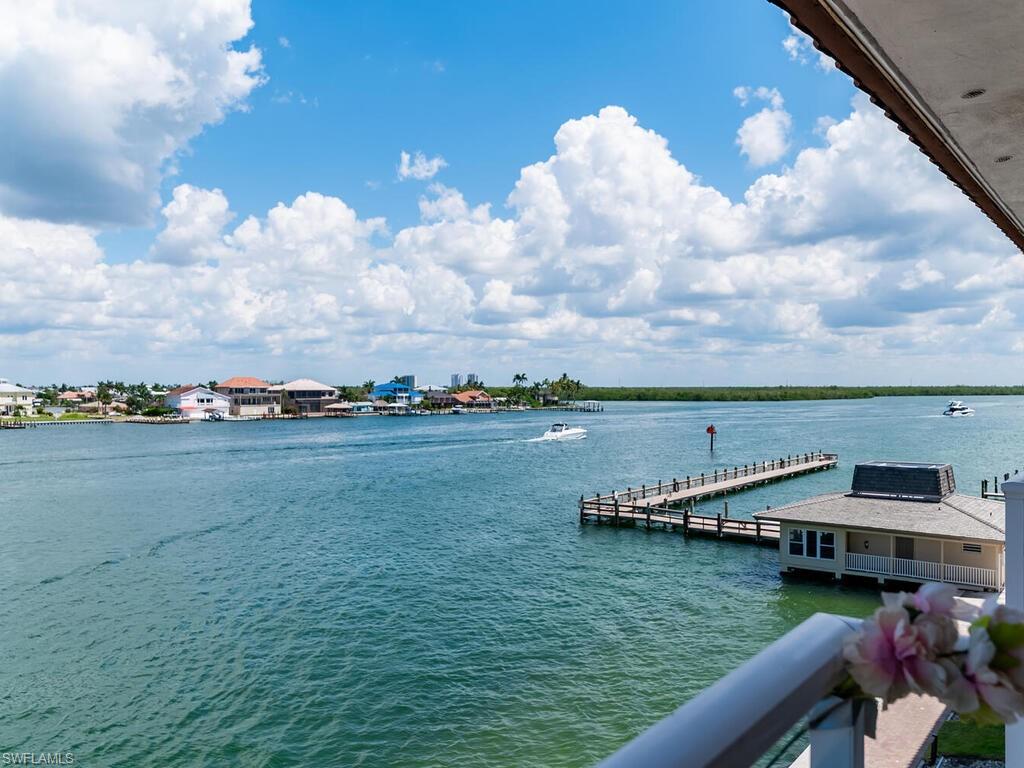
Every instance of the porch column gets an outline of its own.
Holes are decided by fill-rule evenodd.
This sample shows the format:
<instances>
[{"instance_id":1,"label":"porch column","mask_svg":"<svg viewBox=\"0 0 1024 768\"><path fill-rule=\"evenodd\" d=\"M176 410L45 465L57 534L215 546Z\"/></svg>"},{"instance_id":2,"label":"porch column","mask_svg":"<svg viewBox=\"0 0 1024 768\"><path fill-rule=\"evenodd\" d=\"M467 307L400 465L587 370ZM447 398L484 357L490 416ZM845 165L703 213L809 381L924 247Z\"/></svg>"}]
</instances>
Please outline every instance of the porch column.
<instances>
[{"instance_id":1,"label":"porch column","mask_svg":"<svg viewBox=\"0 0 1024 768\"><path fill-rule=\"evenodd\" d=\"M1006 606L1024 611L1024 481L1008 481L1003 484L1003 492L1005 496L1005 580ZM1019 721L1015 724L1006 726L1006 768L1024 768L1024 721Z\"/></svg>"}]
</instances>

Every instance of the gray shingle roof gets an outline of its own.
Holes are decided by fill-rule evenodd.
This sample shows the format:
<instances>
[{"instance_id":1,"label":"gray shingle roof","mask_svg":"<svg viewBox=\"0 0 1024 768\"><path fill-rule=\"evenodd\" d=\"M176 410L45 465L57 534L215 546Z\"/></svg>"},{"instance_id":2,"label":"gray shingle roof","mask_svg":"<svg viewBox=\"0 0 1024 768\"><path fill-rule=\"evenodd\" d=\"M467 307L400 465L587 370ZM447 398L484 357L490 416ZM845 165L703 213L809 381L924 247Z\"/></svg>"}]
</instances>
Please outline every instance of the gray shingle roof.
<instances>
[{"instance_id":1,"label":"gray shingle roof","mask_svg":"<svg viewBox=\"0 0 1024 768\"><path fill-rule=\"evenodd\" d=\"M755 517L786 522L810 523L849 528L987 541L1003 542L1005 538L1004 506L1002 502L953 493L940 501L911 501L852 496L843 491L814 497L789 505L757 513Z\"/></svg>"}]
</instances>

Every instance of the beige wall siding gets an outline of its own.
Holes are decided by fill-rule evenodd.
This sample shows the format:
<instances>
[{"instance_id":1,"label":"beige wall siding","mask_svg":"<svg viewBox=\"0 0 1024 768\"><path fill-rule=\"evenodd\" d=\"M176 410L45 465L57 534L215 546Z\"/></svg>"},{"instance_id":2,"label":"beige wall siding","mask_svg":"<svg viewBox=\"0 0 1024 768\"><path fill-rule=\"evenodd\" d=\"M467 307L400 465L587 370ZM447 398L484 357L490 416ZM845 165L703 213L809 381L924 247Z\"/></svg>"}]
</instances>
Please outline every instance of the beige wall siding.
<instances>
[{"instance_id":1,"label":"beige wall siding","mask_svg":"<svg viewBox=\"0 0 1024 768\"><path fill-rule=\"evenodd\" d=\"M882 533L873 533L850 531L847 535L847 551L854 553L888 556L892 556L891 547L891 535Z\"/></svg>"},{"instance_id":2,"label":"beige wall siding","mask_svg":"<svg viewBox=\"0 0 1024 768\"><path fill-rule=\"evenodd\" d=\"M915 538L915 559L924 561L937 562L941 562L942 546L942 542L938 540Z\"/></svg>"},{"instance_id":3,"label":"beige wall siding","mask_svg":"<svg viewBox=\"0 0 1024 768\"><path fill-rule=\"evenodd\" d=\"M961 542L946 541L943 545L944 563L994 569L998 568L998 556L999 548L995 545L981 545L982 550L980 553L974 552L964 552Z\"/></svg>"}]
</instances>

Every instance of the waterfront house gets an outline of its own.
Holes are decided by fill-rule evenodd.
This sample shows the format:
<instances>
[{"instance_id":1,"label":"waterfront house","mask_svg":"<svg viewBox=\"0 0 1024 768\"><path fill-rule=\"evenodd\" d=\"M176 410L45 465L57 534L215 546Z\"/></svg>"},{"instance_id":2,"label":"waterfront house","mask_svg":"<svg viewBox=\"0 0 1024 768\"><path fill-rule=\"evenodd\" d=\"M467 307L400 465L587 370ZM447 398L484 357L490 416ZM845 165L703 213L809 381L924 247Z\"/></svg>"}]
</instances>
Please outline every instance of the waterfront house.
<instances>
[{"instance_id":1,"label":"waterfront house","mask_svg":"<svg viewBox=\"0 0 1024 768\"><path fill-rule=\"evenodd\" d=\"M33 403L35 396L33 391L10 383L8 379L0 378L0 416L13 416L20 411L25 415L31 415L33 411Z\"/></svg>"},{"instance_id":2,"label":"waterfront house","mask_svg":"<svg viewBox=\"0 0 1024 768\"><path fill-rule=\"evenodd\" d=\"M482 390L469 390L461 392L453 393L452 396L455 401L455 405L460 405L466 408L492 409L494 406L494 402L490 395Z\"/></svg>"},{"instance_id":3,"label":"waterfront house","mask_svg":"<svg viewBox=\"0 0 1024 768\"><path fill-rule=\"evenodd\" d=\"M288 405L300 414L322 415L328 406L338 402L338 392L336 388L307 378L292 381L285 384L269 387L270 391L281 396L283 406Z\"/></svg>"},{"instance_id":4,"label":"waterfront house","mask_svg":"<svg viewBox=\"0 0 1024 768\"><path fill-rule=\"evenodd\" d=\"M389 382L375 385L369 395L372 399L407 405L417 405L422 402L424 397L423 393L403 383L395 382Z\"/></svg>"},{"instance_id":5,"label":"waterfront house","mask_svg":"<svg viewBox=\"0 0 1024 768\"><path fill-rule=\"evenodd\" d=\"M360 402L352 403L352 414L355 416L359 416L376 415L373 402L362 401Z\"/></svg>"},{"instance_id":6,"label":"waterfront house","mask_svg":"<svg viewBox=\"0 0 1024 768\"><path fill-rule=\"evenodd\" d=\"M559 405L560 399L550 388L543 388L538 391L537 396L540 401L540 404L545 407L551 407Z\"/></svg>"},{"instance_id":7,"label":"waterfront house","mask_svg":"<svg viewBox=\"0 0 1024 768\"><path fill-rule=\"evenodd\" d=\"M71 390L67 390L59 394L58 401L63 404L70 406L75 406L80 404L94 401L96 397L94 390L84 389L79 391Z\"/></svg>"},{"instance_id":8,"label":"waterfront house","mask_svg":"<svg viewBox=\"0 0 1024 768\"><path fill-rule=\"evenodd\" d=\"M1000 591L1003 587L1005 538L1004 505L1000 502L957 493L951 465L874 461L856 465L851 491L826 494L755 514L756 518L780 522L780 567L782 571L815 571L833 574L837 578L848 575L907 582L948 582L968 589Z\"/></svg>"},{"instance_id":9,"label":"waterfront house","mask_svg":"<svg viewBox=\"0 0 1024 768\"><path fill-rule=\"evenodd\" d=\"M458 404L458 402L452 394L444 390L431 390L426 393L425 398L432 407L442 409L449 409Z\"/></svg>"},{"instance_id":10,"label":"waterfront house","mask_svg":"<svg viewBox=\"0 0 1024 768\"><path fill-rule=\"evenodd\" d=\"M232 401L229 396L212 390L204 386L184 385L171 390L164 395L163 400L165 407L173 409L182 416L192 420L219 419L229 414Z\"/></svg>"},{"instance_id":11,"label":"waterfront house","mask_svg":"<svg viewBox=\"0 0 1024 768\"><path fill-rule=\"evenodd\" d=\"M281 394L271 392L269 383L254 377L233 377L218 384L212 389L221 394L226 395L231 398L230 415L235 416L263 416L280 414Z\"/></svg>"}]
</instances>

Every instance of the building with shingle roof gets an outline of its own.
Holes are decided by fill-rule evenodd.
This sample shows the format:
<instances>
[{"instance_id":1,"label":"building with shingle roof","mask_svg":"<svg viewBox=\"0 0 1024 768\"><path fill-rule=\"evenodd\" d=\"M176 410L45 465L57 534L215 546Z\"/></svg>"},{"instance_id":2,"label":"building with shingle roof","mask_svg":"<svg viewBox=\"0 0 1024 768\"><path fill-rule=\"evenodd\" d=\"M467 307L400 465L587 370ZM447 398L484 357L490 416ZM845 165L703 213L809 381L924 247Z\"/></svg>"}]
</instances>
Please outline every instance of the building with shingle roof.
<instances>
[{"instance_id":1,"label":"building with shingle roof","mask_svg":"<svg viewBox=\"0 0 1024 768\"><path fill-rule=\"evenodd\" d=\"M856 466L851 491L825 494L755 514L756 518L780 522L780 565L783 571L815 571L831 573L837 578L852 575L913 582L941 581L973 589L1001 590L1003 583L1005 535L1004 505L1000 502L957 493L952 468L949 464L925 464L906 462L867 462Z\"/></svg>"}]
</instances>

